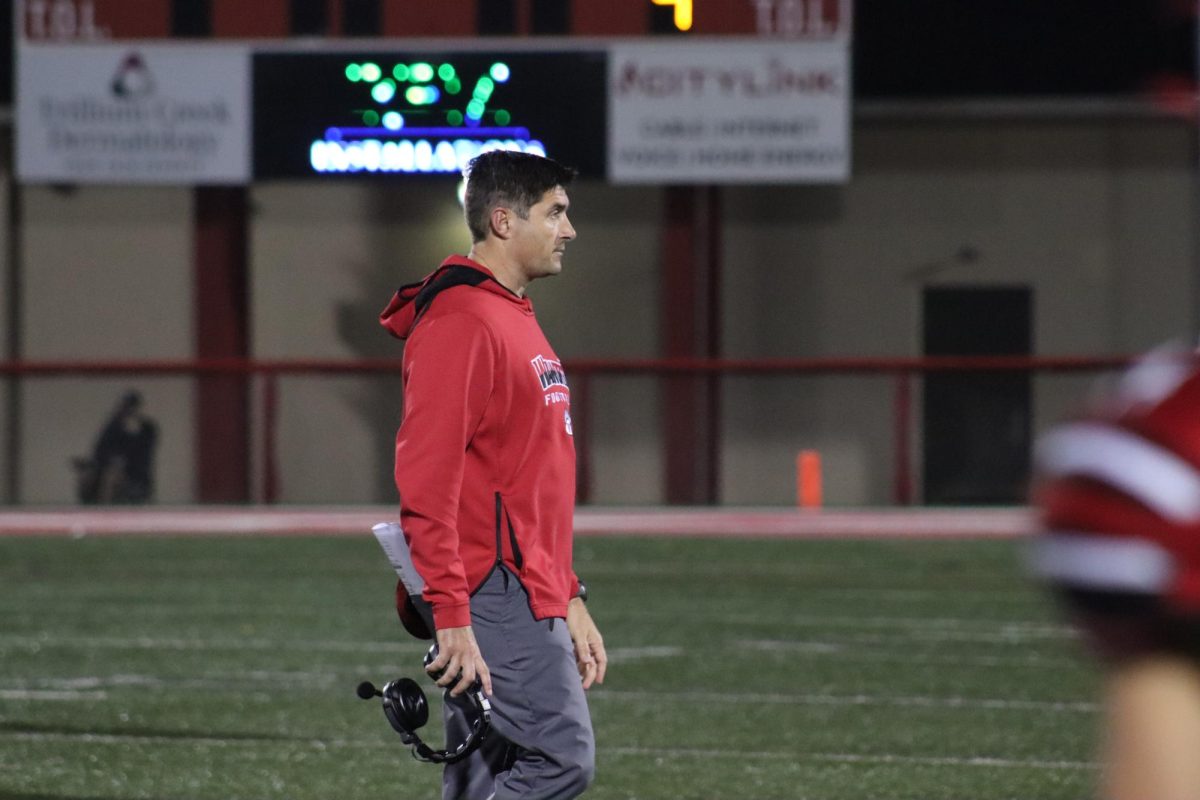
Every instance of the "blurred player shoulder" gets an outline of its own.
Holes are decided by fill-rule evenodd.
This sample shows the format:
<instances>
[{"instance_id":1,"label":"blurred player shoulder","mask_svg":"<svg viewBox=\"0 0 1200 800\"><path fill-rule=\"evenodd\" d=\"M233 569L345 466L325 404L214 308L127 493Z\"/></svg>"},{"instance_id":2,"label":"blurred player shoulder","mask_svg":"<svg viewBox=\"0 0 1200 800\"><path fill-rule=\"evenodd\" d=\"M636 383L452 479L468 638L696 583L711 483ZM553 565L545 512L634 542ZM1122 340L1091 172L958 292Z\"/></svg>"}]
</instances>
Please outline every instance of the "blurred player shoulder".
<instances>
[{"instance_id":1,"label":"blurred player shoulder","mask_svg":"<svg viewBox=\"0 0 1200 800\"><path fill-rule=\"evenodd\" d=\"M1199 656L1200 628L1200 375L1194 350L1175 346L1152 351L1115 379L1099 385L1084 416L1053 428L1040 438L1035 453L1034 500L1040 516L1040 530L1031 548L1031 570L1060 594L1091 641L1104 656L1119 659L1154 651L1180 651Z\"/></svg>"}]
</instances>

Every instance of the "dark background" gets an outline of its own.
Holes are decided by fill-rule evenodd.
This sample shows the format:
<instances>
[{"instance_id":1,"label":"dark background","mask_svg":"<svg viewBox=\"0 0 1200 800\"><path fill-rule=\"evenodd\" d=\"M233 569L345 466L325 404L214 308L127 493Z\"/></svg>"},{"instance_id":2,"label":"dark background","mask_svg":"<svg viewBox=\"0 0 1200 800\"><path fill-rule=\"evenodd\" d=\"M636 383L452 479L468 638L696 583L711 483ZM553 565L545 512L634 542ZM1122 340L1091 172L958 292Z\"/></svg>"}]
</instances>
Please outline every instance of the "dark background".
<instances>
[{"instance_id":1,"label":"dark background","mask_svg":"<svg viewBox=\"0 0 1200 800\"><path fill-rule=\"evenodd\" d=\"M1131 95L1192 87L1196 70L1196 0L854 0L854 62L857 98L887 100L968 97L1078 95ZM570 28L572 4L598 0L534 0L532 6L534 34L561 35ZM0 104L10 105L13 97L12 0L0 1ZM378 0L346 0L341 27L347 36L377 36L381 20ZM198 37L211 35L207 0L175 0L172 24L175 35ZM292 0L290 26L293 35L320 35L328 24L325 0ZM485 0L477 21L479 35L503 36L514 31L514 0ZM648 30L655 34L680 36L669 24L671 8L648 5Z\"/></svg>"},{"instance_id":2,"label":"dark background","mask_svg":"<svg viewBox=\"0 0 1200 800\"><path fill-rule=\"evenodd\" d=\"M858 99L931 98L953 96L1131 95L1193 80L1196 69L1195 0L855 0L854 61Z\"/></svg>"}]
</instances>

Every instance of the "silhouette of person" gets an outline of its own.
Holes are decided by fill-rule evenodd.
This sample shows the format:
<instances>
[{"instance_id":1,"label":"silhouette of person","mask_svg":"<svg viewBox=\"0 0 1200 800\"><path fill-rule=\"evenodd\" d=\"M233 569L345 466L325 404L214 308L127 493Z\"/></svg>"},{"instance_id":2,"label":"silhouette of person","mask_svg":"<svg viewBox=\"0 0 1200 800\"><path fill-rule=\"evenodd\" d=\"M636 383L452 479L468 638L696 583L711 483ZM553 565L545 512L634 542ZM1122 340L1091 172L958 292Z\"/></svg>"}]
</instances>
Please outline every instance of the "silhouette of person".
<instances>
[{"instance_id":1,"label":"silhouette of person","mask_svg":"<svg viewBox=\"0 0 1200 800\"><path fill-rule=\"evenodd\" d=\"M142 412L142 397L137 391L128 391L120 400L117 407L100 432L90 458L76 459L75 465L80 474L79 499L83 504L138 504L150 502L154 495L153 464L158 435L157 424Z\"/></svg>"}]
</instances>

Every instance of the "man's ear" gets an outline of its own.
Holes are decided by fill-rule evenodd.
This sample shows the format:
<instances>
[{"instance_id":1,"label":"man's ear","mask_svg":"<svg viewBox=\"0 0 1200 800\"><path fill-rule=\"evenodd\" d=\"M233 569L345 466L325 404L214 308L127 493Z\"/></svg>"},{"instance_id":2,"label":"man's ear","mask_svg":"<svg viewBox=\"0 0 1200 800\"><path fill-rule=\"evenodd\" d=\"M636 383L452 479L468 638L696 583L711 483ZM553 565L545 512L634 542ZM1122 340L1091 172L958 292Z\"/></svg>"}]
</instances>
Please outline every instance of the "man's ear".
<instances>
[{"instance_id":1,"label":"man's ear","mask_svg":"<svg viewBox=\"0 0 1200 800\"><path fill-rule=\"evenodd\" d=\"M498 206L492 209L489 217L489 221L493 235L500 239L505 240L511 237L512 233L512 210L501 206Z\"/></svg>"}]
</instances>

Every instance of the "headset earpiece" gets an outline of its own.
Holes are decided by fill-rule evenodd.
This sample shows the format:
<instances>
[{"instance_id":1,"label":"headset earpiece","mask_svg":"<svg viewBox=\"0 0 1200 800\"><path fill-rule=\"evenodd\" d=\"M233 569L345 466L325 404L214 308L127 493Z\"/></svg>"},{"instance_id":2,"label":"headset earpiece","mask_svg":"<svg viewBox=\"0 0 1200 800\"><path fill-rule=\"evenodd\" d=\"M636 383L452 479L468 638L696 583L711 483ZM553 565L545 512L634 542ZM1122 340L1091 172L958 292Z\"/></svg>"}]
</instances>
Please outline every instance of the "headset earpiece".
<instances>
[{"instance_id":1,"label":"headset earpiece","mask_svg":"<svg viewBox=\"0 0 1200 800\"><path fill-rule=\"evenodd\" d=\"M385 684L382 693L382 703L385 715L392 726L407 744L411 744L417 739L415 730L427 724L429 717L428 701L420 688L411 678L401 678Z\"/></svg>"},{"instance_id":2,"label":"headset earpiece","mask_svg":"<svg viewBox=\"0 0 1200 800\"><path fill-rule=\"evenodd\" d=\"M461 744L452 750L432 750L421 740L415 731L427 723L429 718L429 706L425 695L418 684L410 678L400 678L389 682L379 692L369 683L360 684L357 694L362 700L380 695L384 713L392 727L400 736L403 743L412 747L414 758L433 763L454 763L468 756L481 744L490 727L490 703L477 681L463 696L469 700L473 717L470 732ZM426 667L436 658L437 650L435 644L424 657ZM441 676L432 674L435 681Z\"/></svg>"}]
</instances>

